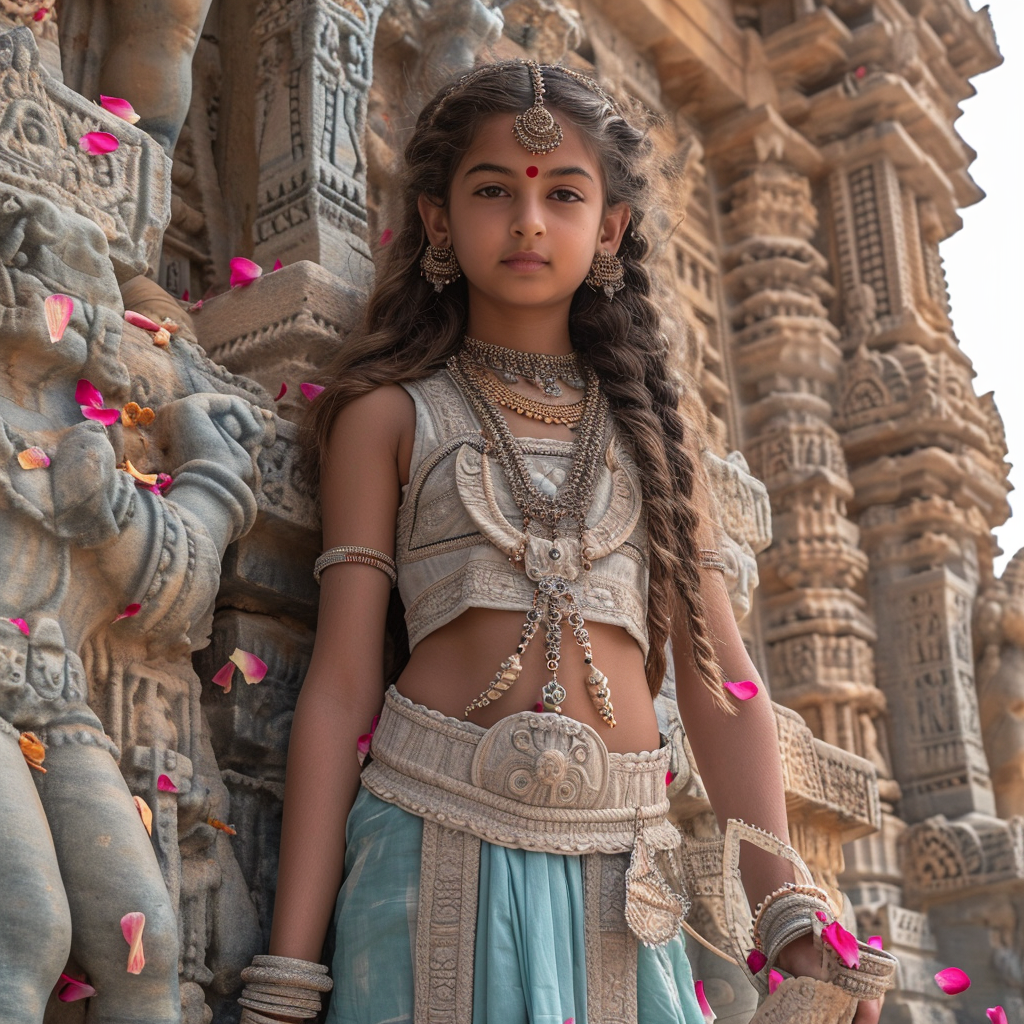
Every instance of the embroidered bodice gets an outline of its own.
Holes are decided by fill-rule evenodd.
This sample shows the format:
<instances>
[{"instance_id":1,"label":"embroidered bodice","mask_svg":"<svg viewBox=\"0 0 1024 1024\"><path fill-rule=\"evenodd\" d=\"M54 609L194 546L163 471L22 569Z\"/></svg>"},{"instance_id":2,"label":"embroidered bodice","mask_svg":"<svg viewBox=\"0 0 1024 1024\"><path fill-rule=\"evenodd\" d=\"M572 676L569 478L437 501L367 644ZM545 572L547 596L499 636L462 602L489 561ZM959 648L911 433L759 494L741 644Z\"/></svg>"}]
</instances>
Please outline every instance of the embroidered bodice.
<instances>
[{"instance_id":1,"label":"embroidered bodice","mask_svg":"<svg viewBox=\"0 0 1024 1024\"><path fill-rule=\"evenodd\" d=\"M648 585L647 542L637 468L609 422L607 447L581 538L593 568L581 572L580 525L569 519L552 537L549 531L523 530L523 520L500 466L485 452L479 419L445 369L421 381L402 384L415 402L416 423L410 473L398 514L396 553L398 585L405 607L410 647L472 606L524 612L531 608L537 581L556 573L572 580L575 599L585 619L623 626L647 655L648 645L646 625ZM569 471L572 442L522 437L519 441L536 487L554 495Z\"/></svg>"}]
</instances>

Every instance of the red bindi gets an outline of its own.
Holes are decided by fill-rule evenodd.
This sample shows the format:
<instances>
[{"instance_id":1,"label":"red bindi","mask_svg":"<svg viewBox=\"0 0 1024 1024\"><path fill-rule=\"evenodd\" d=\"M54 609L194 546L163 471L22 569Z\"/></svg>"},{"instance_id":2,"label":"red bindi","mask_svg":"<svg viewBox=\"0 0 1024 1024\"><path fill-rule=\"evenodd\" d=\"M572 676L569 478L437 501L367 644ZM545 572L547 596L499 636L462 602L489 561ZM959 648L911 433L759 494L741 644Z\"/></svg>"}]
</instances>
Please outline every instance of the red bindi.
<instances>
[{"instance_id":1,"label":"red bindi","mask_svg":"<svg viewBox=\"0 0 1024 1024\"><path fill-rule=\"evenodd\" d=\"M530 165L526 169L526 175L532 178L535 177L539 174L539 170L537 166Z\"/></svg>"}]
</instances>

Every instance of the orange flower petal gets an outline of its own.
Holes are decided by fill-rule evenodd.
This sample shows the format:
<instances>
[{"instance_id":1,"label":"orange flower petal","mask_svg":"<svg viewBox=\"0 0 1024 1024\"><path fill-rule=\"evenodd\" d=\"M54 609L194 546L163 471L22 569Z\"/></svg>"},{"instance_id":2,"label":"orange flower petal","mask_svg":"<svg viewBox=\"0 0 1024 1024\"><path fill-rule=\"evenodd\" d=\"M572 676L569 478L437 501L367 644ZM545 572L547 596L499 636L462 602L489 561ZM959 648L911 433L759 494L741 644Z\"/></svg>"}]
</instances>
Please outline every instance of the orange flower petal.
<instances>
[{"instance_id":1,"label":"orange flower petal","mask_svg":"<svg viewBox=\"0 0 1024 1024\"><path fill-rule=\"evenodd\" d=\"M100 100L101 106L109 112L131 124L135 124L139 121L140 117L134 110L131 104L123 98L107 96L100 94Z\"/></svg>"},{"instance_id":2,"label":"orange flower petal","mask_svg":"<svg viewBox=\"0 0 1024 1024\"><path fill-rule=\"evenodd\" d=\"M137 470L130 461L126 459L124 465L124 469L139 483L148 486L156 485L158 475L154 473L152 474L144 474Z\"/></svg>"},{"instance_id":3,"label":"orange flower petal","mask_svg":"<svg viewBox=\"0 0 1024 1024\"><path fill-rule=\"evenodd\" d=\"M26 621L22 618L11 618L7 620L14 624L27 638L30 634L30 629Z\"/></svg>"},{"instance_id":4,"label":"orange flower petal","mask_svg":"<svg viewBox=\"0 0 1024 1024\"><path fill-rule=\"evenodd\" d=\"M164 317L161 322L161 327L170 334L176 334L180 329L180 325L169 318Z\"/></svg>"},{"instance_id":5,"label":"orange flower petal","mask_svg":"<svg viewBox=\"0 0 1024 1024\"><path fill-rule=\"evenodd\" d=\"M142 942L142 936L145 923L145 915L140 912L132 912L123 916L121 920L121 927L123 936L130 947L127 966L127 972L136 975L140 974L145 964Z\"/></svg>"},{"instance_id":6,"label":"orange flower petal","mask_svg":"<svg viewBox=\"0 0 1024 1024\"><path fill-rule=\"evenodd\" d=\"M45 747L35 734L31 732L22 732L19 737L19 746L24 758L30 767L34 768L45 775L46 769L42 767L42 763L45 759Z\"/></svg>"},{"instance_id":7,"label":"orange flower petal","mask_svg":"<svg viewBox=\"0 0 1024 1024\"><path fill-rule=\"evenodd\" d=\"M225 693L229 693L231 689L232 681L235 669L233 662L229 661L222 668L217 671L212 678L212 682L217 685L223 687Z\"/></svg>"},{"instance_id":8,"label":"orange flower petal","mask_svg":"<svg viewBox=\"0 0 1024 1024\"><path fill-rule=\"evenodd\" d=\"M165 773L158 776L157 785L158 791L175 793L179 792L178 788L172 780Z\"/></svg>"},{"instance_id":9,"label":"orange flower petal","mask_svg":"<svg viewBox=\"0 0 1024 1024\"><path fill-rule=\"evenodd\" d=\"M140 796L134 795L133 800L147 833L151 836L152 832L153 813L147 802Z\"/></svg>"},{"instance_id":10,"label":"orange flower petal","mask_svg":"<svg viewBox=\"0 0 1024 1024\"><path fill-rule=\"evenodd\" d=\"M252 685L262 681L268 670L266 663L256 656L236 647L229 659L241 670L247 684Z\"/></svg>"},{"instance_id":11,"label":"orange flower petal","mask_svg":"<svg viewBox=\"0 0 1024 1024\"><path fill-rule=\"evenodd\" d=\"M18 461L21 467L25 470L49 467L51 461L43 449L37 446L34 446L24 450L18 454Z\"/></svg>"},{"instance_id":12,"label":"orange flower petal","mask_svg":"<svg viewBox=\"0 0 1024 1024\"><path fill-rule=\"evenodd\" d=\"M161 327L153 336L153 344L159 347L167 347L170 340L170 333L167 328Z\"/></svg>"},{"instance_id":13,"label":"orange flower petal","mask_svg":"<svg viewBox=\"0 0 1024 1024\"><path fill-rule=\"evenodd\" d=\"M91 155L101 155L116 151L119 147L119 142L116 137L106 132L98 131L84 134L79 140L79 148Z\"/></svg>"},{"instance_id":14,"label":"orange flower petal","mask_svg":"<svg viewBox=\"0 0 1024 1024\"><path fill-rule=\"evenodd\" d=\"M49 296L44 301L44 310L51 343L55 344L61 341L68 324L74 308L74 300L66 295L57 293Z\"/></svg>"},{"instance_id":15,"label":"orange flower petal","mask_svg":"<svg viewBox=\"0 0 1024 1024\"><path fill-rule=\"evenodd\" d=\"M234 836L238 834L234 827L212 817L207 819L207 824L214 828L224 832L230 836Z\"/></svg>"},{"instance_id":16,"label":"orange flower petal","mask_svg":"<svg viewBox=\"0 0 1024 1024\"><path fill-rule=\"evenodd\" d=\"M137 615L141 608L141 604L137 603L132 603L127 605L123 611L118 614L116 618L112 620L112 624L123 619L129 618Z\"/></svg>"}]
</instances>

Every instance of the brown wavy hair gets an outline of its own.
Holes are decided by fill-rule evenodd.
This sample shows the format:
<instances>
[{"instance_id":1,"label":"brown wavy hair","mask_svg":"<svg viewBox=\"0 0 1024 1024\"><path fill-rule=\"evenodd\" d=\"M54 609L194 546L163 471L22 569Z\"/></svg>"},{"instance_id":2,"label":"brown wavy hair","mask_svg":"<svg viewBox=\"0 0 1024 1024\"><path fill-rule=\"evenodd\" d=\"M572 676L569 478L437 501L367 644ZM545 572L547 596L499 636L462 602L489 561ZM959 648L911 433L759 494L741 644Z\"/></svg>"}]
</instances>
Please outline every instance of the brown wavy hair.
<instances>
[{"instance_id":1,"label":"brown wavy hair","mask_svg":"<svg viewBox=\"0 0 1024 1024\"><path fill-rule=\"evenodd\" d=\"M703 513L694 493L695 476L701 472L697 441L679 413L680 386L668 369L668 347L651 294L651 280L643 261L651 247L642 227L653 197L654 145L648 133L655 117L634 101L620 98L612 109L603 96L553 66L543 67L546 105L562 120L579 128L604 170L606 205L628 203L632 220L618 251L624 267L625 286L612 301L581 283L570 306L569 325L572 344L598 372L619 429L640 470L649 541L650 586L647 625L651 644L645 670L652 695L659 692L666 667L666 646L673 610L679 605L686 618L696 667L721 707L729 711L701 600L697 536ZM382 254L361 332L350 338L324 375L325 388L311 408L306 431L319 466L324 462L331 425L345 403L381 385L419 380L437 371L461 344L467 319L467 291L464 277L438 292L421 276L419 262L428 240L416 205L420 193L445 204L457 165L472 143L478 123L487 116L522 112L533 103L531 80L525 64L500 63L461 86L449 81L421 111L405 151L400 228Z\"/></svg>"}]
</instances>

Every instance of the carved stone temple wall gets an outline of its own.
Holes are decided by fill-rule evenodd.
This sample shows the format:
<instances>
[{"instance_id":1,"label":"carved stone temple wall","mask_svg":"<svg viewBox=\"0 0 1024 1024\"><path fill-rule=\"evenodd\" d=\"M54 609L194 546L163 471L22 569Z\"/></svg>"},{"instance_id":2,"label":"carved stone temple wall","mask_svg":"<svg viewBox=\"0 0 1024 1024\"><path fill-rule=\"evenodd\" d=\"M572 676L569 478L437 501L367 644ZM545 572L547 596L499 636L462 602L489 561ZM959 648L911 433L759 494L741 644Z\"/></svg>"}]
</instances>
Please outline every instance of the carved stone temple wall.
<instances>
[{"instance_id":1,"label":"carved stone temple wall","mask_svg":"<svg viewBox=\"0 0 1024 1024\"><path fill-rule=\"evenodd\" d=\"M665 115L656 132L671 208L655 219L655 256L676 360L698 383L686 409L704 422L734 610L776 702L793 839L820 882L845 899L847 925L881 937L902 963L883 1024L968 1024L997 1004L1024 1021L1024 550L996 578L994 529L1009 516L1006 446L993 395L975 395L970 357L953 330L938 244L961 227L958 209L982 199L954 124L975 77L1001 61L988 15L962 0L66 0L0 0L0 892L0 1024L45 1016L49 1024L122 1019L203 1024L237 1020L238 971L269 937L289 719L313 644L318 595L309 570L321 544L315 504L298 461L297 428L308 404L300 388L353 331L391 224L390 189L409 126L444 74L485 58L521 55L581 68ZM691 955L720 1021L747 1022L754 993L733 968L695 945ZM672 788L678 824L699 840L716 832L698 776L683 770ZM117 919L147 905L146 973L127 976ZM225 691L211 680L237 647L267 662L264 680ZM141 66L138 126L114 117L95 103ZM121 418L108 428L80 414L77 380L87 378ZM98 988L90 1003L59 1003L48 988L62 969ZM43 300L59 292L75 303L62 342L51 344ZM974 984L959 997L943 996L931 976L949 964L966 969ZM265 271L249 288L228 289L229 257L251 256ZM712 941L724 927L711 901L696 898L692 921ZM114 135L117 151L89 156L77 139L94 130ZM29 731L45 746L44 776L21 756ZM125 308L169 326L163 337L123 320ZM17 457L37 446L50 465L25 470ZM153 811L147 837L132 797ZM129 473L171 475L170 489Z\"/></svg>"}]
</instances>

